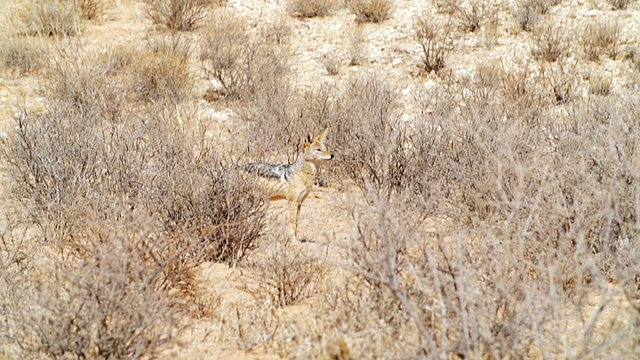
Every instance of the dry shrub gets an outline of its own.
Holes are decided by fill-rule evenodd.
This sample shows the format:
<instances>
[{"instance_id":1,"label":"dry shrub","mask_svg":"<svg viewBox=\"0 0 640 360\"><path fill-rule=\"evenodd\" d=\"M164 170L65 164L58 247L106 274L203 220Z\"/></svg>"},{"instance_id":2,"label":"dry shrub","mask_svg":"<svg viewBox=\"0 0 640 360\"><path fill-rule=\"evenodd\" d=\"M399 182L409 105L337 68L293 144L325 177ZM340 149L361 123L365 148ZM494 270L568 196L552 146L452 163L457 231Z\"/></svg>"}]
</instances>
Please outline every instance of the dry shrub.
<instances>
[{"instance_id":1,"label":"dry shrub","mask_svg":"<svg viewBox=\"0 0 640 360\"><path fill-rule=\"evenodd\" d=\"M333 76L337 75L340 71L340 59L337 57L328 54L324 56L322 62L329 75Z\"/></svg>"},{"instance_id":2,"label":"dry shrub","mask_svg":"<svg viewBox=\"0 0 640 360\"><path fill-rule=\"evenodd\" d=\"M200 22L207 16L207 12L212 3L212 0L144 0L147 4L147 14L154 24L159 27L171 31L191 31L197 28Z\"/></svg>"},{"instance_id":3,"label":"dry shrub","mask_svg":"<svg viewBox=\"0 0 640 360\"><path fill-rule=\"evenodd\" d=\"M305 252L298 244L294 244L290 238L284 236L278 240L274 250L263 260L257 261L251 265L256 271L255 275L259 288L252 294L259 299L267 297L269 302L281 307L294 305L317 294L318 290L327 274L328 266Z\"/></svg>"},{"instance_id":4,"label":"dry shrub","mask_svg":"<svg viewBox=\"0 0 640 360\"><path fill-rule=\"evenodd\" d=\"M624 10L635 0L608 0L609 4L610 3L614 10Z\"/></svg>"},{"instance_id":5,"label":"dry shrub","mask_svg":"<svg viewBox=\"0 0 640 360\"><path fill-rule=\"evenodd\" d=\"M190 267L200 264L204 261L222 262L234 266L257 248L257 242L265 225L266 210L268 205L264 200L264 194L255 188L253 180L246 179L232 169L232 164L224 164L215 158L215 154L207 150L194 166L196 168L175 169L172 177L158 184L159 191L168 199L154 199L152 205L163 214L164 226L172 234L174 247L184 252L180 260L185 266ZM182 171L190 171L194 174L186 175L187 179L179 177ZM205 156L214 158L205 160Z\"/></svg>"},{"instance_id":6,"label":"dry shrub","mask_svg":"<svg viewBox=\"0 0 640 360\"><path fill-rule=\"evenodd\" d=\"M634 47L629 51L628 56L635 71L640 71L640 50L638 47Z\"/></svg>"},{"instance_id":7,"label":"dry shrub","mask_svg":"<svg viewBox=\"0 0 640 360\"><path fill-rule=\"evenodd\" d=\"M536 123L542 115L549 103L549 98L548 93L537 77L538 76L528 62L518 61L512 70L503 69L501 72L501 95L505 100L502 105L505 113L508 117L525 121L525 122Z\"/></svg>"},{"instance_id":8,"label":"dry shrub","mask_svg":"<svg viewBox=\"0 0 640 360\"><path fill-rule=\"evenodd\" d=\"M222 162L205 141L204 129L192 128L187 118L172 105L188 92L180 87L188 80L185 55L175 43L160 43L155 50L128 51L120 49L96 55L72 52L62 55L50 70L48 87L51 91L51 108L40 114L22 114L16 118L16 129L3 152L13 184L13 196L24 203L24 208L44 231L46 237L64 243L75 243L82 233L84 214L88 206L85 200L101 196L125 196L132 211L147 211L157 214L157 237L173 239L173 252L184 254L179 258L189 267L206 260L222 261L233 264L245 257L254 247L263 225L264 207L261 194L233 171L233 164L229 161ZM104 211L101 206L91 205L92 212Z\"/></svg>"},{"instance_id":9,"label":"dry shrub","mask_svg":"<svg viewBox=\"0 0 640 360\"><path fill-rule=\"evenodd\" d=\"M76 107L83 112L96 112L115 120L120 119L125 109L134 105L163 102L178 103L188 97L193 83L188 61L190 49L180 37L161 40L152 44L146 49L116 48L97 53L88 53L73 47L63 49L58 55L56 61L49 65L46 87L49 94L56 100Z\"/></svg>"},{"instance_id":10,"label":"dry shrub","mask_svg":"<svg viewBox=\"0 0 640 360\"><path fill-rule=\"evenodd\" d=\"M131 113L115 122L99 113L82 113L74 109L58 105L46 113L34 116L24 115L18 118L15 137L11 140L5 155L14 184L13 196L22 201L36 223L42 227L46 236L66 246L74 247L86 227L84 215L88 208L99 215L107 204L92 203L89 208L86 201L101 196L124 196L132 211L148 211L157 215L155 234L178 247L175 252L183 252L188 259L187 265L196 265L206 260L220 261L234 264L247 255L254 247L262 228L265 205L261 205L263 197L245 181L232 175L231 164L221 165L203 143L204 132L188 133L173 119L177 114L169 112L158 114L154 113L141 117ZM197 144L202 150L201 157L193 159L193 149Z\"/></svg>"},{"instance_id":11,"label":"dry shrub","mask_svg":"<svg viewBox=\"0 0 640 360\"><path fill-rule=\"evenodd\" d=\"M325 118L331 128L331 145L333 150L339 156L341 164L339 171L354 181L360 187L364 189L370 184L383 193L389 195L397 188L405 186L403 173L405 169L407 160L403 152L403 146L404 134L400 125L400 118L395 108L396 96L387 83L370 75L365 75L349 80L343 93L336 100L335 109L330 109L326 112L330 115Z\"/></svg>"},{"instance_id":12,"label":"dry shrub","mask_svg":"<svg viewBox=\"0 0 640 360\"><path fill-rule=\"evenodd\" d=\"M456 9L458 9L460 1L458 0L437 0L435 4L437 8L439 13L443 13L445 14L452 15L455 13Z\"/></svg>"},{"instance_id":13,"label":"dry shrub","mask_svg":"<svg viewBox=\"0 0 640 360\"><path fill-rule=\"evenodd\" d=\"M246 44L251 40L245 31L242 19L236 17L232 15L227 16L221 15L214 20L205 30L204 41L199 57L203 68L208 76L214 79L220 84L222 95L233 100L240 98L244 79L239 69L243 66L246 54Z\"/></svg>"},{"instance_id":14,"label":"dry shrub","mask_svg":"<svg viewBox=\"0 0 640 360\"><path fill-rule=\"evenodd\" d=\"M352 352L367 357L411 357L426 354L443 358L452 353L462 357L519 358L539 353L552 354L578 353L590 357L624 357L632 355L635 338L627 334L638 326L633 321L609 327L609 314L621 312L637 320L638 313L617 306L608 281L623 284L636 294L638 264L629 260L637 241L637 177L630 169L638 160L633 148L638 134L637 109L627 100L574 101L563 105L571 108L567 119L559 119L543 109L535 123L525 122L526 117L505 118L498 74L451 90L455 99L439 94L433 96L424 117L411 136L414 141L405 150L411 154L405 180L412 178L423 182L423 187L399 190L388 200L373 189L365 195L367 203L354 203L354 229L346 268L353 274L328 302L333 310L325 328L334 330L334 337L351 338ZM428 233L420 223L425 216L443 216L454 219L455 226ZM495 103L483 104L488 88L494 88Z\"/></svg>"},{"instance_id":15,"label":"dry shrub","mask_svg":"<svg viewBox=\"0 0 640 360\"><path fill-rule=\"evenodd\" d=\"M612 85L612 77L608 76L603 73L592 73L589 77L589 92L596 95L607 96L610 94Z\"/></svg>"},{"instance_id":16,"label":"dry shrub","mask_svg":"<svg viewBox=\"0 0 640 360\"><path fill-rule=\"evenodd\" d=\"M45 50L40 44L26 38L22 38L17 36L8 36L0 41L0 63L1 67L10 69L19 76L25 75L36 71L44 65L41 59Z\"/></svg>"},{"instance_id":17,"label":"dry shrub","mask_svg":"<svg viewBox=\"0 0 640 360\"><path fill-rule=\"evenodd\" d=\"M350 32L349 45L349 66L357 66L362 64L366 60L366 56L364 53L363 45L364 41L362 28L360 26L356 26L354 31Z\"/></svg>"},{"instance_id":18,"label":"dry shrub","mask_svg":"<svg viewBox=\"0 0 640 360\"><path fill-rule=\"evenodd\" d=\"M431 16L425 13L414 20L414 30L416 39L422 47L422 65L427 73L440 71L446 66L445 57L449 49L449 35L450 31L448 27L436 24Z\"/></svg>"},{"instance_id":19,"label":"dry shrub","mask_svg":"<svg viewBox=\"0 0 640 360\"><path fill-rule=\"evenodd\" d=\"M534 40L535 48L533 53L536 58L542 59L548 62L554 62L566 57L570 46L568 35L566 31L567 24L557 24L547 19L537 26L535 30L532 34Z\"/></svg>"},{"instance_id":20,"label":"dry shrub","mask_svg":"<svg viewBox=\"0 0 640 360\"><path fill-rule=\"evenodd\" d=\"M491 19L496 17L497 13L495 9L492 6L485 2L476 0L472 0L466 5L460 5L456 6L454 13L455 20L465 31L474 32L487 23L491 21Z\"/></svg>"},{"instance_id":21,"label":"dry shrub","mask_svg":"<svg viewBox=\"0 0 640 360\"><path fill-rule=\"evenodd\" d=\"M82 17L82 10L77 1L69 0L29 0L19 10L20 26L27 35L52 36L69 36L76 35L79 30L79 24Z\"/></svg>"},{"instance_id":22,"label":"dry shrub","mask_svg":"<svg viewBox=\"0 0 640 360\"><path fill-rule=\"evenodd\" d=\"M178 325L181 314L176 306L176 300L169 297L163 289L163 268L167 263L159 260L162 248L155 235L152 218L130 213L122 216L128 206L115 198L102 198L95 201L109 201L111 208L105 218L97 218L88 207L83 220L85 228L80 258L63 259L51 258L48 265L21 275L24 288L20 290L29 296L19 307L11 308L11 318L17 323L13 339L20 349L20 356L77 357L97 358L154 357L166 346L175 343L175 338L180 332ZM39 259L43 264L48 260Z\"/></svg>"},{"instance_id":23,"label":"dry shrub","mask_svg":"<svg viewBox=\"0 0 640 360\"><path fill-rule=\"evenodd\" d=\"M601 20L590 22L585 28L581 39L583 50L589 60L594 61L598 61L604 54L612 59L616 59L619 53L619 47L621 30L618 22L614 21Z\"/></svg>"},{"instance_id":24,"label":"dry shrub","mask_svg":"<svg viewBox=\"0 0 640 360\"><path fill-rule=\"evenodd\" d=\"M367 357L411 357L426 353L445 358L449 353L462 357L520 358L541 351L549 355L577 351L596 356L616 354L623 356L634 352L624 349L634 340L625 334L636 326L629 324L620 332L614 331L603 336L593 335L593 324L602 318L601 311L591 312L589 293L606 293L607 284L589 264L589 260L582 264L572 262L576 250L545 242L541 244L527 236L528 229L517 224L520 220L508 219L496 229L474 236L458 234L449 238L421 233L411 210L398 210L398 204L376 202L369 208L363 207L357 221L358 230L353 239L353 248L346 266L352 271L353 277L340 295L328 301L334 310L326 328L352 339L352 352ZM579 289L578 296L566 293L567 273L583 276L572 280ZM598 304L614 311L611 295L603 295ZM592 320L586 323L574 321L583 316L584 311ZM580 335L568 339L558 335L568 331ZM577 251L580 256L590 256L583 248ZM576 324L568 328L567 323Z\"/></svg>"},{"instance_id":25,"label":"dry shrub","mask_svg":"<svg viewBox=\"0 0 640 360\"><path fill-rule=\"evenodd\" d=\"M521 30L529 32L533 32L542 15L548 11L549 4L548 4L547 0L518 0L512 10L512 12Z\"/></svg>"},{"instance_id":26,"label":"dry shrub","mask_svg":"<svg viewBox=\"0 0 640 360\"><path fill-rule=\"evenodd\" d=\"M306 18L319 17L323 17L331 14L338 6L338 0L288 0L288 8L292 15L298 17Z\"/></svg>"},{"instance_id":27,"label":"dry shrub","mask_svg":"<svg viewBox=\"0 0 640 360\"><path fill-rule=\"evenodd\" d=\"M377 23L382 22L390 16L393 5L393 0L347 0L346 5L350 12L356 15L356 21L361 22L368 22Z\"/></svg>"},{"instance_id":28,"label":"dry shrub","mask_svg":"<svg viewBox=\"0 0 640 360\"><path fill-rule=\"evenodd\" d=\"M2 148L3 169L7 175L7 185L12 189L9 199L41 233L30 244L44 243L52 251L43 254L42 262L53 265L23 279L19 296L28 294L31 307L17 301L11 320L20 324L12 341L23 354L47 354L53 357L70 356L108 358L156 356L159 351L173 344L180 330L178 316L184 307L191 309L199 303L192 270L205 261L220 261L232 265L240 261L254 249L263 227L266 208L263 196L233 170L233 164L223 163L205 142L204 132L179 123L180 114L170 108L161 109L153 108L147 113L131 112L128 108L106 111L100 102L86 103L87 107L53 98L49 109L41 114L23 114L17 118L15 133L10 134Z\"/></svg>"},{"instance_id":29,"label":"dry shrub","mask_svg":"<svg viewBox=\"0 0 640 360\"><path fill-rule=\"evenodd\" d=\"M75 0L76 3L80 10L81 18L85 20L93 20L98 18L102 15L104 10L103 7L103 0Z\"/></svg>"},{"instance_id":30,"label":"dry shrub","mask_svg":"<svg viewBox=\"0 0 640 360\"><path fill-rule=\"evenodd\" d=\"M542 68L542 77L547 83L554 100L556 104L565 104L574 101L578 96L579 77L576 64L568 62L559 62Z\"/></svg>"},{"instance_id":31,"label":"dry shrub","mask_svg":"<svg viewBox=\"0 0 640 360\"><path fill-rule=\"evenodd\" d=\"M222 14L206 31L205 38L199 57L202 63L202 67L207 75L218 83L220 94L230 100L242 100L247 101L255 98L256 94L263 93L266 97L271 92L279 93L281 88L286 89L291 87L287 84L288 64L288 49L275 38L267 35L272 34L269 27L252 39L245 33L241 19Z\"/></svg>"},{"instance_id":32,"label":"dry shrub","mask_svg":"<svg viewBox=\"0 0 640 360\"><path fill-rule=\"evenodd\" d=\"M509 219L515 227L535 212L536 229L528 228L534 233L521 235L534 236L539 240L529 245L538 246L541 240L550 241L550 249L566 251L563 256L569 257L577 243L589 249L603 241L612 246L621 246L635 231L632 222L623 219L634 218L634 180L626 167L636 161L628 147L636 132L629 127L636 110L620 102L599 101L590 105L576 98L563 106L570 106L572 116L563 123L543 109L534 123L526 113L505 119L500 116L504 110L501 106L480 106L482 102L466 101L459 112L466 121L441 121L437 112L426 112L425 124L433 124L442 130L440 138L431 140L441 151L438 157L423 151L415 153L411 158L425 157L426 162L436 165L421 168L428 173L422 177L428 180L427 188L443 189L430 194L451 198L458 211L466 208L472 214L486 220ZM614 265L603 257L598 264L602 271ZM549 251L536 248L531 255L548 256ZM602 202L607 197L617 204L612 210ZM428 107L436 107L435 102L449 100L436 97ZM615 155L608 150L614 144L620 144ZM563 275L575 279L577 275L569 270ZM468 87L473 92L484 92L482 88ZM464 110L470 106L479 108L475 110ZM616 228L612 234L604 230ZM618 109L617 115L611 113L612 109ZM445 113L450 117L458 111ZM514 206L518 209L516 214L511 212ZM621 183L614 179L627 179ZM433 170L438 174L428 176ZM500 100L501 92L495 92ZM601 252L610 254L608 249Z\"/></svg>"},{"instance_id":33,"label":"dry shrub","mask_svg":"<svg viewBox=\"0 0 640 360\"><path fill-rule=\"evenodd\" d=\"M189 65L189 58L191 54L191 48L186 39L179 37L170 37L150 44L150 48L133 54L132 62L129 69L124 69L132 79L134 92L142 101L170 101L178 103L186 99L190 96L193 84L193 80Z\"/></svg>"}]
</instances>

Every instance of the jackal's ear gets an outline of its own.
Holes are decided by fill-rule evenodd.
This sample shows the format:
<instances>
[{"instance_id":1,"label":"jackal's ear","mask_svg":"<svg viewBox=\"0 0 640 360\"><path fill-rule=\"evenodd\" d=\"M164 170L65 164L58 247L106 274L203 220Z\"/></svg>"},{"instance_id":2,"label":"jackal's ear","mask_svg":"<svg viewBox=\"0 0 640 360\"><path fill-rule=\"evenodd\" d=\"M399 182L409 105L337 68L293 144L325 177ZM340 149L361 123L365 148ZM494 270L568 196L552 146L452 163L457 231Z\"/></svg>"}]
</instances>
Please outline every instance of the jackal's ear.
<instances>
[{"instance_id":1,"label":"jackal's ear","mask_svg":"<svg viewBox=\"0 0 640 360\"><path fill-rule=\"evenodd\" d=\"M326 128L321 134L317 136L314 140L319 142L323 142L326 135L328 131L328 128Z\"/></svg>"},{"instance_id":2,"label":"jackal's ear","mask_svg":"<svg viewBox=\"0 0 640 360\"><path fill-rule=\"evenodd\" d=\"M310 148L312 144L313 138L311 133L308 133L307 138L306 136L303 142L303 147L304 151L306 151Z\"/></svg>"}]
</instances>

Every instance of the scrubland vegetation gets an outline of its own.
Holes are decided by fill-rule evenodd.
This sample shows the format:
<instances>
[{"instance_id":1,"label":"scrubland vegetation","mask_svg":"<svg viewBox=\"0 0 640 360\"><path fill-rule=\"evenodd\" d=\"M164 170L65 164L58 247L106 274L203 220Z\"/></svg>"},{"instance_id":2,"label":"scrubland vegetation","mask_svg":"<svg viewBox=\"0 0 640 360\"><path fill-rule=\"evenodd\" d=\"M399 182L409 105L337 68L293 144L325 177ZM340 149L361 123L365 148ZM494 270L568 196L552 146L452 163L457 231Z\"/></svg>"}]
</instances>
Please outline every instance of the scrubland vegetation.
<instances>
[{"instance_id":1,"label":"scrubland vegetation","mask_svg":"<svg viewBox=\"0 0 640 360\"><path fill-rule=\"evenodd\" d=\"M142 8L147 31L133 42L88 46L87 29L106 25L116 3L106 0L12 1L13 21L0 42L0 66L3 77L18 82L34 77L46 102L41 109L25 105L10 119L3 119L0 143L3 194L0 223L0 358L191 358L239 355L260 357L347 359L374 358L493 359L548 358L635 358L640 356L640 187L640 42L632 33L622 31L640 11L637 1L601 2L601 17L566 17L561 10L562 2L535 0L496 3L436 1L409 15L403 35L409 41L408 92L367 51L367 37L404 12L405 1L279 1L280 19L247 26L249 20L224 2L197 0L129 0L117 4ZM254 160L292 161L305 135L329 127L327 145L336 155L333 165L322 170L322 206L333 212L332 220L304 204L301 217L319 217L312 243L291 242L278 228L279 217L238 164ZM303 87L295 50L301 36L296 24L322 24L338 14L356 31L345 36L343 56L317 64L328 76ZM201 107L234 113L221 127L202 118ZM224 277L209 275L214 264L224 264ZM504 50L511 40L519 50Z\"/></svg>"}]
</instances>

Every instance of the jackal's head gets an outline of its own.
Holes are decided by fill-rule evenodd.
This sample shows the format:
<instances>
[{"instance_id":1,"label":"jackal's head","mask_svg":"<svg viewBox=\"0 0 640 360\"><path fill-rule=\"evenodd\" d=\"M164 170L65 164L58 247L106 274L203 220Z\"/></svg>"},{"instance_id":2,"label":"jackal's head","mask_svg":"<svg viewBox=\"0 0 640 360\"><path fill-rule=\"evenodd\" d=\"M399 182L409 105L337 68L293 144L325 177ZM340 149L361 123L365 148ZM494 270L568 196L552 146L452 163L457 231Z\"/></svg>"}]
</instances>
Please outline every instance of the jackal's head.
<instances>
[{"instance_id":1,"label":"jackal's head","mask_svg":"<svg viewBox=\"0 0 640 360\"><path fill-rule=\"evenodd\" d=\"M333 159L334 155L329 151L327 149L324 143L325 137L328 131L328 127L319 135L314 138L310 135L305 143L304 148L304 159L318 164L324 161Z\"/></svg>"}]
</instances>

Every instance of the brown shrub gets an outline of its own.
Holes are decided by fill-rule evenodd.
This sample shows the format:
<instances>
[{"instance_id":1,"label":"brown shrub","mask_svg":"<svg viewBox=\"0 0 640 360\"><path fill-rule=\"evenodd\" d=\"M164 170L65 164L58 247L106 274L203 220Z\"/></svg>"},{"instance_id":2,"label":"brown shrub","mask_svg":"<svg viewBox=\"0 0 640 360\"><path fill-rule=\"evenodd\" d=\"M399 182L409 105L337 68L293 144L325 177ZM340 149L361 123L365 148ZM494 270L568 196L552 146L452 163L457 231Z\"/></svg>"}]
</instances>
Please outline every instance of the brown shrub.
<instances>
[{"instance_id":1,"label":"brown shrub","mask_svg":"<svg viewBox=\"0 0 640 360\"><path fill-rule=\"evenodd\" d=\"M206 147L202 149L202 158L193 158L192 150L197 143L202 148L204 133L186 134L172 117L175 113L153 114L142 117L131 114L115 122L95 112L82 113L72 108L53 107L49 112L35 116L23 115L17 119L16 135L11 137L4 155L13 184L13 196L22 203L33 219L45 232L45 236L53 240L62 247L77 246L78 239L82 240L85 226L84 214L89 209L98 214L109 209L107 205L91 201L96 197L124 196L131 211L148 211L156 214L156 236L176 244L177 233L183 237L177 251L190 255L188 265L210 260L237 263L253 249L262 229L265 205L260 205L263 199L248 183L233 175L230 164L216 163L215 156Z\"/></svg>"},{"instance_id":2,"label":"brown shrub","mask_svg":"<svg viewBox=\"0 0 640 360\"><path fill-rule=\"evenodd\" d=\"M528 32L532 32L535 28L536 24L540 21L541 15L547 12L549 5L547 0L518 0L514 7L512 8L512 12L521 29Z\"/></svg>"},{"instance_id":3,"label":"brown shrub","mask_svg":"<svg viewBox=\"0 0 640 360\"><path fill-rule=\"evenodd\" d=\"M566 62L561 62L542 68L542 78L547 81L552 97L556 104L565 104L574 101L578 96L579 76L578 78L577 64Z\"/></svg>"},{"instance_id":4,"label":"brown shrub","mask_svg":"<svg viewBox=\"0 0 640 360\"><path fill-rule=\"evenodd\" d=\"M638 112L627 101L603 100L588 103L577 101L563 105L572 107L570 119L559 119L544 110L535 124L503 116L503 108L474 99L486 99L487 88L495 88L497 80L483 80L452 89L453 101L440 89L431 97L423 124L411 132L410 169L405 176L423 180L423 187L397 191L390 201L372 192L366 195L367 203L354 203L354 225L346 268L353 274L334 298L329 296L330 315L326 329L337 328L333 336L351 339L352 352L370 357L409 357L421 354L458 354L462 357L521 357L541 349L548 353L574 351L595 356L626 356L635 350L624 349L635 341L625 333L638 326L629 324L623 332L607 327L607 310L594 310L590 304L594 300L612 312L625 311L615 306L608 281L631 282L630 293L635 293L637 265L631 265L627 256L636 237L635 218L636 177L629 171L628 164L638 160L631 148L638 131L633 121ZM424 231L422 218L444 216L455 219L452 227L442 225L437 232ZM570 329L585 336L566 343L556 335ZM607 329L602 336L593 332L594 324ZM591 319L585 323L572 323L588 313ZM503 102L500 91L494 90L497 104ZM376 335L363 330L373 327ZM624 316L638 317L633 311Z\"/></svg>"},{"instance_id":5,"label":"brown shrub","mask_svg":"<svg viewBox=\"0 0 640 360\"><path fill-rule=\"evenodd\" d=\"M49 0L45 1L31 0L25 3L23 7L19 9L18 15L21 23L20 28L28 35L51 36L72 36L77 34L79 30L78 26L83 15L81 6L76 1L70 0Z\"/></svg>"},{"instance_id":6,"label":"brown shrub","mask_svg":"<svg viewBox=\"0 0 640 360\"><path fill-rule=\"evenodd\" d=\"M74 0L79 8L81 14L81 18L85 20L93 20L98 18L102 15L104 11L103 4L102 0Z\"/></svg>"},{"instance_id":7,"label":"brown shrub","mask_svg":"<svg viewBox=\"0 0 640 360\"><path fill-rule=\"evenodd\" d=\"M371 185L381 192L389 195L397 188L404 185L403 172L407 163L403 153L403 143L404 135L399 125L400 119L395 109L396 96L388 84L374 77L365 75L351 79L346 85L346 89L336 101L335 110L330 110L327 120L334 119L327 124L331 126L331 140L332 148L340 159L341 166L339 170L363 189Z\"/></svg>"},{"instance_id":8,"label":"brown shrub","mask_svg":"<svg viewBox=\"0 0 640 360\"><path fill-rule=\"evenodd\" d=\"M429 73L433 71L437 72L441 70L446 66L445 57L449 49L449 31L448 27L439 25L434 22L431 16L425 13L421 16L414 19L414 29L415 37L421 46L422 65L425 72Z\"/></svg>"},{"instance_id":9,"label":"brown shrub","mask_svg":"<svg viewBox=\"0 0 640 360\"><path fill-rule=\"evenodd\" d=\"M567 55L570 45L568 35L566 31L567 24L556 24L549 20L547 20L540 23L532 33L533 38L534 40L535 48L533 53L536 58L542 59L548 62L554 62L560 60Z\"/></svg>"},{"instance_id":10,"label":"brown shrub","mask_svg":"<svg viewBox=\"0 0 640 360\"><path fill-rule=\"evenodd\" d=\"M465 31L474 32L492 20L490 19L496 17L496 10L492 8L492 6L480 1L472 1L465 5L457 5L454 11L454 17L457 22Z\"/></svg>"},{"instance_id":11,"label":"brown shrub","mask_svg":"<svg viewBox=\"0 0 640 360\"><path fill-rule=\"evenodd\" d=\"M143 209L158 214L156 236L173 239L178 234L184 235L181 246L174 250L189 258L186 267L207 260L235 263L251 252L261 231L263 210L262 197L246 182L233 174L232 163L218 164L215 154L208 152L203 132L192 132L188 124L176 120L184 117L172 105L188 93L187 87L191 80L187 66L188 48L173 38L155 44L151 50L134 50L114 49L101 54L86 54L72 49L60 55L49 71L47 87L52 95L50 108L42 114L22 114L17 119L16 133L11 136L3 158L8 160L8 172L14 184L14 197L21 201L49 238L66 245L82 238L83 215L87 208L85 200L98 196L124 195L132 209ZM207 161L194 158L193 151L196 147L210 156ZM100 213L101 207L92 205L93 211Z\"/></svg>"},{"instance_id":12,"label":"brown shrub","mask_svg":"<svg viewBox=\"0 0 640 360\"><path fill-rule=\"evenodd\" d=\"M199 56L205 73L219 83L219 89L214 89L230 100L242 100L246 101L261 93L267 96L272 92L288 91L291 86L287 84L288 64L288 49L282 44L276 42L277 38L266 36L272 32L269 27L253 39L249 39L243 28L241 19L222 16L207 29L203 46Z\"/></svg>"},{"instance_id":13,"label":"brown shrub","mask_svg":"<svg viewBox=\"0 0 640 360\"><path fill-rule=\"evenodd\" d=\"M44 65L42 59L45 49L37 43L28 39L15 36L6 36L0 43L0 67L10 69L20 76L36 71Z\"/></svg>"},{"instance_id":14,"label":"brown shrub","mask_svg":"<svg viewBox=\"0 0 640 360\"><path fill-rule=\"evenodd\" d=\"M146 49L113 48L99 53L89 53L72 47L62 49L55 61L48 65L47 78L45 88L54 100L76 107L83 112L96 112L117 121L131 105L150 104L165 101L177 104L189 96L193 81L190 71L188 59L190 52L189 46L178 37L155 41Z\"/></svg>"},{"instance_id":15,"label":"brown shrub","mask_svg":"<svg viewBox=\"0 0 640 360\"><path fill-rule=\"evenodd\" d=\"M612 85L612 80L611 76L608 76L602 73L599 74L593 73L589 77L589 92L596 95L607 96L610 94Z\"/></svg>"},{"instance_id":16,"label":"brown shrub","mask_svg":"<svg viewBox=\"0 0 640 360\"><path fill-rule=\"evenodd\" d=\"M347 0L346 5L350 12L356 15L356 21L361 22L370 22L377 23L382 22L390 16L393 5L393 0Z\"/></svg>"},{"instance_id":17,"label":"brown shrub","mask_svg":"<svg viewBox=\"0 0 640 360\"><path fill-rule=\"evenodd\" d=\"M619 23L612 21L603 20L601 21L594 21L590 23L585 27L581 40L584 52L588 59L592 61L597 61L604 55L614 59L619 55L620 31L621 31Z\"/></svg>"},{"instance_id":18,"label":"brown shrub","mask_svg":"<svg viewBox=\"0 0 640 360\"><path fill-rule=\"evenodd\" d=\"M132 62L129 68L125 69L126 75L131 78L133 90L141 101L152 102L161 100L179 103L190 96L193 84L193 79L189 65L189 58L191 54L191 48L186 39L179 37L172 37L150 43L150 48L133 54Z\"/></svg>"},{"instance_id":19,"label":"brown shrub","mask_svg":"<svg viewBox=\"0 0 640 360\"><path fill-rule=\"evenodd\" d=\"M635 0L608 0L608 1L612 6L614 10L624 10Z\"/></svg>"},{"instance_id":20,"label":"brown shrub","mask_svg":"<svg viewBox=\"0 0 640 360\"><path fill-rule=\"evenodd\" d=\"M78 357L113 358L148 356L154 357L166 346L176 343L175 337L181 333L178 324L181 314L176 305L176 300L169 297L163 289L163 269L166 263L157 259L162 250L154 235L153 219L131 214L120 216L127 206L114 198L93 200L110 202L111 210L105 219L96 218L89 208L85 209L83 221L85 228L80 258L62 254L67 259L50 258L36 261L49 264L22 275L22 292L29 297L22 305L12 304L10 317L17 325L12 340L20 347L19 357L48 356L54 358L74 356Z\"/></svg>"},{"instance_id":21,"label":"brown shrub","mask_svg":"<svg viewBox=\"0 0 640 360\"><path fill-rule=\"evenodd\" d=\"M199 57L206 74L220 83L221 91L224 96L233 100L239 99L241 95L244 79L239 69L241 69L246 56L246 45L250 40L244 29L242 20L232 16L218 16L205 30L204 41Z\"/></svg>"},{"instance_id":22,"label":"brown shrub","mask_svg":"<svg viewBox=\"0 0 640 360\"><path fill-rule=\"evenodd\" d=\"M314 258L308 254L288 237L283 237L275 243L275 248L264 260L255 262L250 266L256 270L255 276L258 288L253 295L259 298L267 297L268 301L278 306L283 307L296 304L317 294L328 272L328 266L318 259Z\"/></svg>"},{"instance_id":23,"label":"brown shrub","mask_svg":"<svg viewBox=\"0 0 640 360\"><path fill-rule=\"evenodd\" d=\"M144 0L147 4L147 14L154 24L159 27L171 31L191 31L197 28L199 24L207 15L207 9L212 5L212 0Z\"/></svg>"},{"instance_id":24,"label":"brown shrub","mask_svg":"<svg viewBox=\"0 0 640 360\"><path fill-rule=\"evenodd\" d=\"M338 1L334 0L288 0L288 8L294 17L295 16L305 18L319 17L323 17L331 14L338 6Z\"/></svg>"},{"instance_id":25,"label":"brown shrub","mask_svg":"<svg viewBox=\"0 0 640 360\"><path fill-rule=\"evenodd\" d=\"M361 26L356 26L354 31L350 32L349 45L349 66L357 66L362 64L366 59L366 55L364 54L363 43L363 34Z\"/></svg>"}]
</instances>

